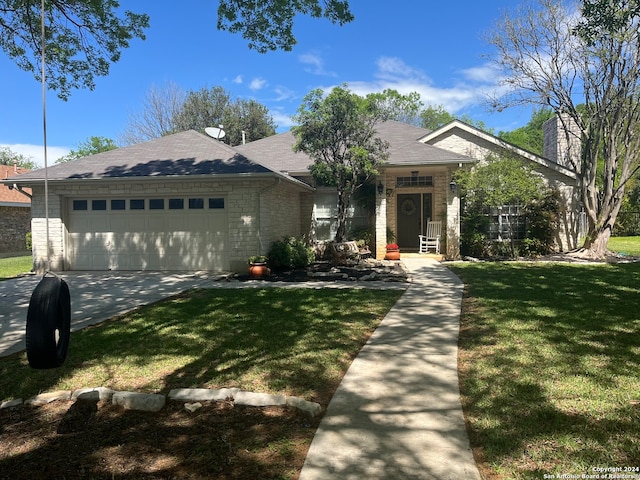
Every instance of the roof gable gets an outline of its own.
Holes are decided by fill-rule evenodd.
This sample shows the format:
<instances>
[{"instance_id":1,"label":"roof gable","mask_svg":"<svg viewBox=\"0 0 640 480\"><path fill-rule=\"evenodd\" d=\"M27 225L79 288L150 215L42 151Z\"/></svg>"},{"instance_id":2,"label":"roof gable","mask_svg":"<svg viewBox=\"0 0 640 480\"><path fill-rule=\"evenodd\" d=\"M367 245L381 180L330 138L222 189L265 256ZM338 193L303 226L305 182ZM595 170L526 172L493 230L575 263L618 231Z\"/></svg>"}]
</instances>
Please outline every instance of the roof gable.
<instances>
[{"instance_id":1,"label":"roof gable","mask_svg":"<svg viewBox=\"0 0 640 480\"><path fill-rule=\"evenodd\" d=\"M479 160L487 156L477 152L484 150L504 150L515 154L520 157L552 170L568 177L575 179L577 175L573 171L557 163L523 149L459 120L455 120L423 136L419 141L434 145L442 145L451 146L457 141L461 146L461 148L469 148L469 146L462 146L465 141L473 144L475 148L475 152L465 152L475 157ZM457 137L458 140L451 140Z\"/></svg>"}]
</instances>

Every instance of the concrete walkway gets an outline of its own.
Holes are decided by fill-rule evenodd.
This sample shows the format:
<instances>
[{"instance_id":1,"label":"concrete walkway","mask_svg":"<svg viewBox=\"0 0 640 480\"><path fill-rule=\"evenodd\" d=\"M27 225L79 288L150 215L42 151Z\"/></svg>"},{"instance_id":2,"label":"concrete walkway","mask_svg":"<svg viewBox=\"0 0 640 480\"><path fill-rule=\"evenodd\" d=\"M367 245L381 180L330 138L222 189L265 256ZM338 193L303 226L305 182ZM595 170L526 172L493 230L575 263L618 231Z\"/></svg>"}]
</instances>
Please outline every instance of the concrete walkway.
<instances>
[{"instance_id":1,"label":"concrete walkway","mask_svg":"<svg viewBox=\"0 0 640 480\"><path fill-rule=\"evenodd\" d=\"M413 283L388 314L349 368L330 403L313 441L299 480L347 480L434 479L479 480L480 476L471 452L461 407L457 371L457 351L462 285L459 279L436 261L417 258L403 258L403 262L412 273Z\"/></svg>"}]
</instances>

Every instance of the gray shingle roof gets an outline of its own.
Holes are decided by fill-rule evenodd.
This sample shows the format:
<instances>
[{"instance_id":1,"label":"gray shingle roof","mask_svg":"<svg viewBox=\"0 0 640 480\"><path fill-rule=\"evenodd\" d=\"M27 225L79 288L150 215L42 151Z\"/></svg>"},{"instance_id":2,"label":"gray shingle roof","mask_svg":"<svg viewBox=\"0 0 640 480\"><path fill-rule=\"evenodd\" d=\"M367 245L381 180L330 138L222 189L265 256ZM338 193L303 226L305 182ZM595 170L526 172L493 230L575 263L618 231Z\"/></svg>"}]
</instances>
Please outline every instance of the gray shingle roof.
<instances>
[{"instance_id":1,"label":"gray shingle roof","mask_svg":"<svg viewBox=\"0 0 640 480\"><path fill-rule=\"evenodd\" d=\"M386 121L377 126L378 136L389 143L389 158L386 165L391 166L436 164L468 162L473 161L470 157L454 153L418 141L427 134L429 130L394 121ZM268 167L274 170L296 173L307 172L308 166L313 163L310 157L301 152L293 152L292 148L296 140L291 131L277 135L268 137L239 146L235 147L238 151Z\"/></svg>"},{"instance_id":2,"label":"gray shingle roof","mask_svg":"<svg viewBox=\"0 0 640 480\"><path fill-rule=\"evenodd\" d=\"M227 145L193 130L189 130L143 143L117 149L49 167L47 174L50 180L150 177L172 176L238 174L275 173L266 167L251 160ZM15 180L21 183L33 180L44 180L44 170L40 169L20 176Z\"/></svg>"}]
</instances>

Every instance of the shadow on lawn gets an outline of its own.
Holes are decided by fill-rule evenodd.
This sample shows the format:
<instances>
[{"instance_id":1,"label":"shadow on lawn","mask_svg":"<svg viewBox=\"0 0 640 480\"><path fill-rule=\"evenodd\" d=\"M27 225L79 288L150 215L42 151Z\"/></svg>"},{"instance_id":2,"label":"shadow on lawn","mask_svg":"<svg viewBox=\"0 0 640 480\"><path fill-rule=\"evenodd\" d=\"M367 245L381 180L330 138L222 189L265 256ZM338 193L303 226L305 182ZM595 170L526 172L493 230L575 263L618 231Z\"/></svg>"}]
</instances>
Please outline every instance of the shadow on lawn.
<instances>
[{"instance_id":1,"label":"shadow on lawn","mask_svg":"<svg viewBox=\"0 0 640 480\"><path fill-rule=\"evenodd\" d=\"M544 473L582 474L592 472L590 467L636 465L640 460L640 410L632 400L639 398L640 330L640 264L595 265L525 264L508 263L472 268L455 269L464 280L466 285L460 342L462 366L461 383L465 412L470 425L470 436L476 452L492 469L487 472L490 479L498 470L522 478L540 479ZM567 470L568 464L577 471Z\"/></svg>"},{"instance_id":2,"label":"shadow on lawn","mask_svg":"<svg viewBox=\"0 0 640 480\"><path fill-rule=\"evenodd\" d=\"M23 354L5 358L0 364L0 389L25 397L47 390L70 376L82 383L75 375L86 370L93 371L92 378L103 377L99 385L84 383L73 388L103 386L124 389L112 383L116 374L136 390L166 393L172 388L205 387L219 388L236 386L246 390L278 392L298 396L327 405L346 367L380 321L382 310L372 312L368 305L379 295L389 295L388 308L400 293L363 290L356 295L348 290L268 289L199 290L176 296L170 302L161 302L115 320L73 334L68 358L62 369L28 372L17 385L9 382L12 370L28 368ZM77 424L65 417L66 427L37 448L9 458L0 456L0 478L15 477L16 465L37 466L42 478L58 478L66 461L70 478L111 478L109 470L100 466L110 449L123 458L139 455L153 461L167 456L187 469L177 473L179 478L188 478L190 463L194 464L195 479L205 471L215 472L231 457L242 456L243 470L239 477L230 466L220 478L246 478L247 472L256 472L264 478L274 459L250 453L229 453L235 437L256 438L255 450L269 450L274 444L283 443L285 450L298 448L287 446L287 442L310 441L317 420L304 419L299 413L273 413L248 409L249 417L204 409L189 421L182 410L178 420L171 416L171 411L158 414L123 412L115 407L101 407L98 411L86 410L84 421ZM166 369L167 374L159 379L130 377L119 367L125 363L153 369ZM142 470L120 473L116 478L157 478L141 475ZM0 422L0 436L6 435L11 427ZM224 431L225 417L237 422ZM56 457L67 459L47 463L37 460ZM46 418L31 418L36 429ZM159 465L159 471L173 472L172 467ZM221 447L226 458L215 460ZM199 424L210 433L197 434ZM214 462L210 467L201 465L204 460ZM141 443L141 452L135 452L135 443ZM171 363L172 358L180 359L180 364ZM22 414L27 415L30 409L22 408ZM305 459L297 455L298 464Z\"/></svg>"}]
</instances>

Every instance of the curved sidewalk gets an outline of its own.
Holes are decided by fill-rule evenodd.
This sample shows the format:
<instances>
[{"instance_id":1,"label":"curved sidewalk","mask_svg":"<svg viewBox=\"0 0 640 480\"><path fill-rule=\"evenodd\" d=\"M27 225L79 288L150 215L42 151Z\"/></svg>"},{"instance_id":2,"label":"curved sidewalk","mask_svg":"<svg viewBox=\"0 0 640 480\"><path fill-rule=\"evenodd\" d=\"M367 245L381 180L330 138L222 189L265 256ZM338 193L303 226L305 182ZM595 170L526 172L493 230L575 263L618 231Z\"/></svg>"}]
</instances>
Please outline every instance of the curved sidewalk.
<instances>
[{"instance_id":1,"label":"curved sidewalk","mask_svg":"<svg viewBox=\"0 0 640 480\"><path fill-rule=\"evenodd\" d=\"M480 476L471 452L461 407L457 371L457 356L462 284L454 274L434 260L415 258L402 258L412 275L412 284L387 315L351 365L331 401L312 442L299 480L360 479L452 479L479 480Z\"/></svg>"}]
</instances>

